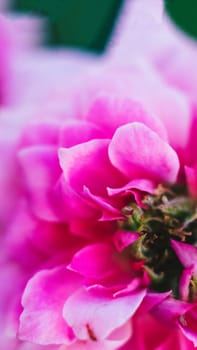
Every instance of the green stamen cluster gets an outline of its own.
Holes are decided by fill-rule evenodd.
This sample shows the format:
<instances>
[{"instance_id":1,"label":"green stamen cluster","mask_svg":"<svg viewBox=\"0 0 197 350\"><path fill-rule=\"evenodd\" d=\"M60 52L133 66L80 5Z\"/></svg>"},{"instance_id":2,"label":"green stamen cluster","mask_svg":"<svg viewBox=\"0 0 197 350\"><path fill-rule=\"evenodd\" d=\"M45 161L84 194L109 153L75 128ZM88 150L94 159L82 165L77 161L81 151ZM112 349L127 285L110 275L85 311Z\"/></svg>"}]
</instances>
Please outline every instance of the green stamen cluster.
<instances>
[{"instance_id":1,"label":"green stamen cluster","mask_svg":"<svg viewBox=\"0 0 197 350\"><path fill-rule=\"evenodd\" d=\"M122 229L130 231L140 232L140 237L136 242L126 249L125 253L129 253L135 260L144 260L145 267L151 279L151 286L153 290L163 292L171 289L175 297L179 299L179 281L183 268L175 253L171 247L170 240L173 239L197 246L197 202L188 195L184 188L178 187L166 188L160 185L153 195L146 195L143 200L143 208L133 203L122 210L127 219L120 223ZM191 282L191 294L196 293L197 287L196 281Z\"/></svg>"}]
</instances>

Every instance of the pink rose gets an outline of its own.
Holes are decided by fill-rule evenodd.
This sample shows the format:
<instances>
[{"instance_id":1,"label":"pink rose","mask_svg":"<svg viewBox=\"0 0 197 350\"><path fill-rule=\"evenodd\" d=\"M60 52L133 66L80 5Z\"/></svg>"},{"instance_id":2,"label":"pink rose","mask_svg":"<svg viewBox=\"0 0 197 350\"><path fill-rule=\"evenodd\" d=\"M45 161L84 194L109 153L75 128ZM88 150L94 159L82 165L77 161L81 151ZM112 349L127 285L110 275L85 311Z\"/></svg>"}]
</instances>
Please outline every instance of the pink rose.
<instances>
[{"instance_id":1,"label":"pink rose","mask_svg":"<svg viewBox=\"0 0 197 350\"><path fill-rule=\"evenodd\" d=\"M172 346L192 350L197 343L196 310L196 197L197 190L195 141L196 119L193 109L193 101L184 90L180 91L176 84L170 85L163 79L165 75L155 62L156 49L153 44L151 51L144 49L145 62L138 62L136 54L132 61L125 63L120 48L100 60L88 57L74 56L61 53L55 57L50 52L22 49L20 56L26 64L24 69L16 65L16 82L20 78L24 84L15 95L16 106L5 107L3 133L1 139L2 159L6 171L0 180L0 189L4 196L0 210L2 230L1 241L2 246L1 267L2 289L1 302L3 307L1 312L2 346L9 348L25 349L32 344L32 350L48 349L71 350L86 349L95 350L110 349L167 350ZM157 14L161 10L156 1L152 0L148 14L157 21ZM134 2L136 13L144 9L144 1ZM32 71L27 77L25 73L30 64ZM53 73L57 63L59 69ZM26 89L27 80L31 86ZM9 133L15 124L14 132ZM137 52L142 48L135 46ZM157 54L160 58L160 46ZM14 294L11 290L14 282Z\"/></svg>"}]
</instances>

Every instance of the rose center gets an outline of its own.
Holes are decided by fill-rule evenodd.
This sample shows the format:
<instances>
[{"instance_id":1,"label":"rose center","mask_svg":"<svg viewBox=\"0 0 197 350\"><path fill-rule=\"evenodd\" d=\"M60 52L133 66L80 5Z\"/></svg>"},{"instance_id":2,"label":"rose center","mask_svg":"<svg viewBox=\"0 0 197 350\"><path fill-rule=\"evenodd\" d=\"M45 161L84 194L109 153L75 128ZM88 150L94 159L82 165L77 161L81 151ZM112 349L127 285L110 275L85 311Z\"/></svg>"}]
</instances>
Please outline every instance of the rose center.
<instances>
[{"instance_id":1,"label":"rose center","mask_svg":"<svg viewBox=\"0 0 197 350\"><path fill-rule=\"evenodd\" d=\"M196 246L197 242L197 202L189 196L185 188L179 186L167 188L160 185L153 195L146 195L143 199L143 208L133 203L122 210L126 216L126 220L120 223L121 229L129 231L134 231L140 234L139 239L133 244L126 249L126 253L131 255L133 259L139 260L143 260L146 269L151 279L151 289L162 292L169 290L173 291L174 297L179 298L179 282L183 267L172 248L170 241L171 239L187 243Z\"/></svg>"}]
</instances>

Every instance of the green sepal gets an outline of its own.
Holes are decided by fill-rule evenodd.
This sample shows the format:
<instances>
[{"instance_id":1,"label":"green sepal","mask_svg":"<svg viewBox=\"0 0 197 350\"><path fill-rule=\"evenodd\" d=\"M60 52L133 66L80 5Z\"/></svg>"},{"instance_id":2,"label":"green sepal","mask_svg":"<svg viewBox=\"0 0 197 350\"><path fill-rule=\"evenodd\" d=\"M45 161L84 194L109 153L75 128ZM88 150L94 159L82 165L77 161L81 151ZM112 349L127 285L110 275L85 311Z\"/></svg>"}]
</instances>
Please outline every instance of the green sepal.
<instances>
[{"instance_id":1,"label":"green sepal","mask_svg":"<svg viewBox=\"0 0 197 350\"><path fill-rule=\"evenodd\" d=\"M158 284L162 282L164 278L164 273L162 272L158 274L152 269L149 267L145 265L144 268L148 274L148 275L152 281L154 283Z\"/></svg>"},{"instance_id":2,"label":"green sepal","mask_svg":"<svg viewBox=\"0 0 197 350\"><path fill-rule=\"evenodd\" d=\"M147 251L145 247L144 246L144 240L146 236L146 234L143 234L132 244L130 248L130 252L133 258L138 261L145 260L147 257Z\"/></svg>"}]
</instances>

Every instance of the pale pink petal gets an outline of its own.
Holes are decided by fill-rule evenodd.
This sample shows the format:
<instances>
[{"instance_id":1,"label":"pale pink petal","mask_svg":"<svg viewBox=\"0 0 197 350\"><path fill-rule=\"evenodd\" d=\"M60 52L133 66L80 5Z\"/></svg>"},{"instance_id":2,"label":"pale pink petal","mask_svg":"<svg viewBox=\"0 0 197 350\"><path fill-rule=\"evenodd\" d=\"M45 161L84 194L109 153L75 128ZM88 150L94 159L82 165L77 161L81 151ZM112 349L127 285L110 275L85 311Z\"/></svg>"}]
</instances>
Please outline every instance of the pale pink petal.
<instances>
[{"instance_id":1,"label":"pale pink petal","mask_svg":"<svg viewBox=\"0 0 197 350\"><path fill-rule=\"evenodd\" d=\"M81 279L73 273L67 270L65 266L61 266L51 270L44 270L36 274L28 283L22 298L22 303L24 310L21 315L19 333L20 339L44 345L68 343L72 340L73 336L71 331L62 316L62 312L63 306L68 297L77 289L81 282Z\"/></svg>"},{"instance_id":2,"label":"pale pink petal","mask_svg":"<svg viewBox=\"0 0 197 350\"><path fill-rule=\"evenodd\" d=\"M107 337L115 330L124 324L135 312L144 298L146 292L144 289L134 292L127 296L118 298L113 298L103 291L90 291L82 290L76 293L67 300L64 307L64 317L67 322L72 328L77 338L84 340L93 339L101 340ZM80 308L80 314L78 311Z\"/></svg>"},{"instance_id":3,"label":"pale pink petal","mask_svg":"<svg viewBox=\"0 0 197 350\"><path fill-rule=\"evenodd\" d=\"M124 324L111 333L107 339L110 344L109 345L113 348L115 345L115 350L117 346L119 346L123 344L130 338L132 331L131 321L129 320Z\"/></svg>"},{"instance_id":4,"label":"pale pink petal","mask_svg":"<svg viewBox=\"0 0 197 350\"><path fill-rule=\"evenodd\" d=\"M129 321L124 324L124 325L113 331L107 339L102 341L94 341L90 340L86 341L79 341L79 340L70 345L66 346L62 346L59 350L115 350L125 343L129 338L131 335L131 322Z\"/></svg>"},{"instance_id":5,"label":"pale pink petal","mask_svg":"<svg viewBox=\"0 0 197 350\"><path fill-rule=\"evenodd\" d=\"M41 345L39 345L27 342L21 342L19 348L15 349L15 348L12 350L57 350L57 346L55 345L56 346L51 346L49 345L44 347ZM5 349L7 350L7 348Z\"/></svg>"}]
</instances>

